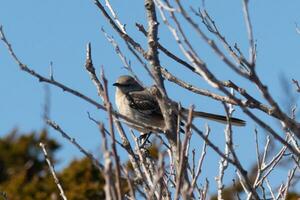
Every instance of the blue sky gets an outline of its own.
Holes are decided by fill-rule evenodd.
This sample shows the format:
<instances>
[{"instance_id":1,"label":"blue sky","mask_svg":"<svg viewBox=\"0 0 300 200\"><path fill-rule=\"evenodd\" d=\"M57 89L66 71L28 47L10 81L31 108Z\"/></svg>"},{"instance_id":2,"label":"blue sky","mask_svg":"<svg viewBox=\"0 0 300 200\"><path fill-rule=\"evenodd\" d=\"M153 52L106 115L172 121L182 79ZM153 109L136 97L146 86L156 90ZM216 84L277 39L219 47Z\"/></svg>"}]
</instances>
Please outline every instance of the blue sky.
<instances>
[{"instance_id":1,"label":"blue sky","mask_svg":"<svg viewBox=\"0 0 300 200\"><path fill-rule=\"evenodd\" d=\"M59 81L101 102L97 96L96 91L84 68L86 43L91 41L93 50L93 61L99 73L100 66L104 66L105 73L110 84L109 89L112 101L114 89L111 85L118 76L127 73L112 47L100 31L102 27L117 40L126 56L131 62L134 69L147 85L153 84L150 79L136 60L127 52L126 48L118 36L114 33L91 1L87 0L51 0L9 1L1 0L0 5L0 24L4 25L4 30L16 53L23 62L36 71L47 76L49 72L49 64L53 61L54 78ZM257 70L262 80L267 86L281 106L285 108L289 98L286 88L282 86L285 79L292 90L291 78L300 79L300 35L295 32L295 22L300 24L299 1L293 0L288 1L254 0L250 2L250 14L252 19L254 35L257 45ZM1 93L0 104L0 137L16 127L23 132L41 129L44 125L42 118L44 94L43 85L34 78L19 70L17 65L13 61L2 43L0 43L0 89ZM87 118L87 110L96 118L102 121L106 121L106 115L84 101L51 86L51 118L87 149L100 156L100 147L101 139L97 127ZM246 55L248 51L247 36L242 14L241 1L229 1L211 0L206 2L207 9L228 41L232 44L237 43ZM196 49L212 71L221 79L226 80L230 79L235 81L245 88L254 96L261 99L259 92L248 82L240 78L236 78L235 74L227 68L206 44L195 36L192 32L188 31L188 35L192 40ZM117 1L112 1L121 20L126 25L127 31L145 46L146 42L144 38L136 29L134 23L137 22L145 24L145 14L143 8L143 1L137 0ZM222 104L204 97L194 95L167 82L168 93L174 100L181 101L186 106L194 103L197 109L218 113L224 113ZM238 153L244 156L245 167L249 167L255 161L253 131L256 125L249 120L246 128L234 130ZM200 87L212 90L202 79L181 68L175 63L161 54L161 61L171 72ZM63 146L59 153L60 166L64 166L72 159L81 156L79 151L63 139L55 131L51 130L50 135L58 140ZM161 23L160 38L161 43L184 58L167 29ZM209 123L212 129L211 138L217 143L223 146L223 126L213 123ZM210 166L215 166L218 161L217 157L212 156L207 159L205 173L211 177L217 176L215 168L209 170ZM256 110L256 113L280 131L275 121ZM193 141L193 146L200 151L202 140ZM237 108L235 115L244 119L250 120ZM264 142L265 132L259 129L260 139ZM197 124L202 128L206 122L198 120ZM287 172L283 171L280 175L284 178ZM197 6L192 0L186 3ZM228 175L228 184L231 179ZM187 26L187 30L192 30Z\"/></svg>"}]
</instances>

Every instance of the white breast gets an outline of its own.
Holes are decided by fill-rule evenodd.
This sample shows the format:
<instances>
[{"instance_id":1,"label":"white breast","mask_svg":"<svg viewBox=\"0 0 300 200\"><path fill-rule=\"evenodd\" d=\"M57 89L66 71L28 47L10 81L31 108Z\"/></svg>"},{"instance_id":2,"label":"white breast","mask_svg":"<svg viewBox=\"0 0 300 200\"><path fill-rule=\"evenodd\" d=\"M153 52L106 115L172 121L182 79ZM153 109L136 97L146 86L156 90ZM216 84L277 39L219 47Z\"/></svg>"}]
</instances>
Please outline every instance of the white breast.
<instances>
[{"instance_id":1,"label":"white breast","mask_svg":"<svg viewBox=\"0 0 300 200\"><path fill-rule=\"evenodd\" d=\"M129 102L125 95L118 89L117 89L116 93L115 102L118 110L120 114L132 118L133 120L147 124L151 126L151 125L162 128L164 127L164 121L162 120L154 120L137 110L129 106ZM139 130L137 131L143 132L145 133L151 131L144 128L138 127L140 126L135 126L134 124L128 123L129 126L133 128Z\"/></svg>"},{"instance_id":2,"label":"white breast","mask_svg":"<svg viewBox=\"0 0 300 200\"><path fill-rule=\"evenodd\" d=\"M128 116L131 112L131 107L130 109L129 104L127 99L125 95L120 92L117 91L116 94L116 98L115 102L118 110L120 114Z\"/></svg>"}]
</instances>

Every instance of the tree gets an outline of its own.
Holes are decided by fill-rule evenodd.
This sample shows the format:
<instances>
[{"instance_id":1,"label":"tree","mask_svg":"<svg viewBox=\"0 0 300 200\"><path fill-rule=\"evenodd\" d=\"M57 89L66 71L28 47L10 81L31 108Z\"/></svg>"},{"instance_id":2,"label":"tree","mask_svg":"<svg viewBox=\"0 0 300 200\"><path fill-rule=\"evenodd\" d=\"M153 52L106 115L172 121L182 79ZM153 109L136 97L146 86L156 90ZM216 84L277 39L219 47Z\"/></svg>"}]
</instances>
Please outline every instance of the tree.
<instances>
[{"instance_id":1,"label":"tree","mask_svg":"<svg viewBox=\"0 0 300 200\"><path fill-rule=\"evenodd\" d=\"M47 143L48 148L52 153L49 158L55 163L53 153L59 149L60 145L55 141L49 138L47 133L44 130L39 133L33 132L25 134L21 134L16 130L13 131L0 140L0 153L1 173L0 190L7 194L8 199L47 199L50 195L55 195L56 191L55 185L45 163L44 158L38 144L39 141L43 141Z\"/></svg>"},{"instance_id":2,"label":"tree","mask_svg":"<svg viewBox=\"0 0 300 200\"><path fill-rule=\"evenodd\" d=\"M56 186L50 173L41 150L38 145L41 141L46 144L47 148L51 153L48 158L55 164L57 163L55 157L56 152L60 147L56 140L50 139L46 131L42 130L41 132L21 133L17 130L13 130L3 138L0 141L0 163L1 171L0 190L6 193L7 199L15 200L22 199L33 199L37 200L41 199L59 199ZM89 199L105 199L104 186L105 182L104 181L103 174L92 164L88 158L84 158L79 160L74 160L57 174L61 181L68 199L80 200ZM123 193L128 193L128 188L125 180L122 180L122 188Z\"/></svg>"},{"instance_id":3,"label":"tree","mask_svg":"<svg viewBox=\"0 0 300 200\"><path fill-rule=\"evenodd\" d=\"M249 0L243 0L243 8L248 40L249 55L245 54L238 44L232 44L227 40L219 26L203 5L199 10L193 7L191 11L179 0L172 1L148 0L144 1L147 24L136 24L137 28L145 37L144 43L139 43L136 37L128 32L109 1L105 1L105 5L98 0L94 0L94 4L115 33L121 38L132 54L146 70L154 83L151 90L156 98L165 121L165 128L162 130L157 127L149 127L145 124L133 120L113 110L107 90L107 80L103 70L98 77L92 59L92 53L91 44L87 45L86 69L96 87L97 92L103 103L96 101L54 79L51 73L50 78L41 75L22 63L15 54L1 27L1 38L10 53L21 69L41 81L51 84L84 100L107 113L108 121L107 126L90 117L90 119L97 123L103 139L103 164L98 162L93 156L83 151L99 170L103 170L105 195L107 199L137 198L141 196L148 199L189 199L194 198L207 199L208 193L209 181L200 181L199 177L204 176L201 172L208 147L220 158L217 180L217 199L233 198L233 194L226 197L231 188L224 188L224 176L230 166L236 170L236 177L232 177L237 198L241 196L247 199L286 199L299 179L296 175L299 171L299 160L300 152L298 142L300 137L299 124L295 117L295 108L291 115L281 107L263 82L257 69L256 60L257 56L256 47L248 5ZM230 120L225 129L224 151L209 136L211 130L208 126L204 131L195 124L193 114L194 106L190 107L189 117L185 119L181 114L181 107L174 107L165 82L172 82L175 88L182 88L194 94L206 96L217 101L224 106L224 110L229 120L235 108L239 109L264 131L266 143L263 148L258 138L258 129L254 129L256 147L251 148L251 152L257 152L257 166L252 170L246 169L243 160L243 155L238 154ZM165 133L156 135L160 139L161 149L155 159L150 155L148 149L138 148L138 138L132 134L135 144L131 143L122 126L120 119L150 129L154 132ZM221 80L200 55L190 37L190 31L203 41L224 64L223 70L233 70L234 76L228 81ZM175 65L189 70L191 76L196 76L205 81L212 91L202 89L190 83L182 77L176 76L163 65L162 59L170 59ZM167 28L184 57L177 55L170 49L165 47L164 41L159 40L159 31L162 27ZM116 40L102 29L103 33L113 46L127 69L137 80L142 80L131 67ZM285 168L287 176L285 182L278 187L269 182L270 174L275 173L283 162L288 164ZM204 141L202 152L198 155L199 161L194 160L194 152L189 147L193 137ZM81 147L68 136L61 127L51 120L47 120L48 124L68 139L82 151ZM132 171L121 164L119 155L120 151L127 152ZM185 134L180 136L177 116L185 121ZM266 122L267 115L280 123L280 127L275 127ZM124 196L122 190L122 182L126 179L129 193ZM246 88L238 83L239 78L247 79L248 83ZM254 86L258 89L254 91L247 89ZM299 88L298 81L294 80L295 85ZM116 139L117 132L121 142ZM258 93L262 94L260 98L256 97Z\"/></svg>"}]
</instances>

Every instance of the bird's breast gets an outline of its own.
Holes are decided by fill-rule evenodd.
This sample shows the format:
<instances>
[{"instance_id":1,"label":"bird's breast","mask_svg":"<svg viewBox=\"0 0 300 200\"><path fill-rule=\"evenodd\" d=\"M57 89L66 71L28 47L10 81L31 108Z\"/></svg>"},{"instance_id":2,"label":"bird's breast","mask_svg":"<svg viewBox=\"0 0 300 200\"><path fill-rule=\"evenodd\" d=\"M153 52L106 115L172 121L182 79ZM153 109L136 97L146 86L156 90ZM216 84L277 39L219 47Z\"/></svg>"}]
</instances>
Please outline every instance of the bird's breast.
<instances>
[{"instance_id":1,"label":"bird's breast","mask_svg":"<svg viewBox=\"0 0 300 200\"><path fill-rule=\"evenodd\" d=\"M162 117L163 116L156 116L142 112L138 110L131 107L130 108L130 103L126 95L120 92L116 92L116 105L119 112L121 114L130 118L131 118L136 121L144 123L148 125L158 127L163 129L164 125L164 121ZM148 132L150 131L143 128L136 127L134 124L130 124L130 122L128 125L142 132Z\"/></svg>"},{"instance_id":2,"label":"bird's breast","mask_svg":"<svg viewBox=\"0 0 300 200\"><path fill-rule=\"evenodd\" d=\"M120 114L128 116L129 114L129 117L132 112L131 109L129 105L128 98L127 100L126 95L120 94L122 95L116 95L116 105L118 110Z\"/></svg>"}]
</instances>

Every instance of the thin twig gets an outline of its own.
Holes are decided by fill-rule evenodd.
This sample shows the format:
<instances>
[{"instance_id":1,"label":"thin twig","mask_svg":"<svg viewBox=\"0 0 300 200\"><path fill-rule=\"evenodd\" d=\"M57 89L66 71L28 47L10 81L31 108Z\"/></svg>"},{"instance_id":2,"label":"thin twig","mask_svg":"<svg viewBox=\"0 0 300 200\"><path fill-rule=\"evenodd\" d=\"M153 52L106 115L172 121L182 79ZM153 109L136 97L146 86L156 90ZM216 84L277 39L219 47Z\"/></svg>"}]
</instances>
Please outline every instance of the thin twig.
<instances>
[{"instance_id":1,"label":"thin twig","mask_svg":"<svg viewBox=\"0 0 300 200\"><path fill-rule=\"evenodd\" d=\"M51 171L52 176L54 179L56 185L60 192L60 195L63 200L67 200L67 197L66 197L62 186L58 178L57 177L54 167L51 162L49 157L44 143L40 142L39 144L42 150L45 157L45 159L49 167L50 173Z\"/></svg>"},{"instance_id":2,"label":"thin twig","mask_svg":"<svg viewBox=\"0 0 300 200\"><path fill-rule=\"evenodd\" d=\"M162 188L160 185L160 183L163 177L165 169L164 171L164 167L163 156L161 152L159 155L159 159L157 163L157 171L153 176L153 186L149 192L147 199L153 199L153 194L154 196L155 191L159 191L161 194ZM159 194L159 198L163 195Z\"/></svg>"},{"instance_id":3,"label":"thin twig","mask_svg":"<svg viewBox=\"0 0 300 200\"><path fill-rule=\"evenodd\" d=\"M123 167L121 168L123 172L125 175L126 180L129 188L130 196L132 197L129 197L133 200L137 199L136 198L135 193L133 188L134 188L132 181L133 180L130 180L129 174L127 169L125 168L127 167Z\"/></svg>"},{"instance_id":4,"label":"thin twig","mask_svg":"<svg viewBox=\"0 0 300 200\"><path fill-rule=\"evenodd\" d=\"M87 112L88 116L88 118L92 121L99 127L101 123L102 122L98 121L91 116L89 112ZM124 145L120 142L117 140L116 139L116 143L121 147L125 149L126 149ZM104 127L104 130L107 135L111 136L110 132Z\"/></svg>"},{"instance_id":5,"label":"thin twig","mask_svg":"<svg viewBox=\"0 0 300 200\"><path fill-rule=\"evenodd\" d=\"M86 60L85 67L89 74L92 81L96 87L97 89L98 95L103 98L101 99L103 100L104 93L104 89L102 84L100 82L96 74L96 71L93 64L92 60L91 43L88 43L86 47Z\"/></svg>"},{"instance_id":6,"label":"thin twig","mask_svg":"<svg viewBox=\"0 0 300 200\"><path fill-rule=\"evenodd\" d=\"M195 14L201 18L203 23L209 31L215 35L222 43L225 48L229 53L232 58L236 60L237 65L233 65L229 62L230 63L226 62L226 64L238 74L243 77L247 78L250 75L248 74L249 70L247 68L249 64L247 60L244 57L242 53L239 49L235 43L234 47L231 46L223 35L219 30L214 20L213 20L205 9L202 11L196 12L196 11L192 9L193 13ZM212 47L217 49L219 48L215 45L216 46L212 46ZM237 51L236 53L234 50L235 48Z\"/></svg>"},{"instance_id":7,"label":"thin twig","mask_svg":"<svg viewBox=\"0 0 300 200\"><path fill-rule=\"evenodd\" d=\"M223 104L225 109L228 122L225 132L226 147L228 148L228 153L230 153L231 154L234 161L235 161L235 165L237 170L237 174L238 174L242 184L243 181L244 186L247 190L244 191L247 193L248 197L247 199L251 199L253 197L252 196L256 199L260 199L258 194L252 184L247 172L243 167L235 151L232 136L232 128L230 120L230 118L234 110L233 106L229 104L228 106L225 104ZM226 150L225 148L225 152L226 154Z\"/></svg>"},{"instance_id":8,"label":"thin twig","mask_svg":"<svg viewBox=\"0 0 300 200\"><path fill-rule=\"evenodd\" d=\"M109 23L113 29L117 32L122 39L130 44L135 49L145 57L147 57L147 53L142 47L139 43L138 43L130 36L126 33L123 32L115 22L115 20L109 16L108 12L106 11L104 7L100 2L99 0L93 0L94 3L98 8L105 18Z\"/></svg>"},{"instance_id":9,"label":"thin twig","mask_svg":"<svg viewBox=\"0 0 300 200\"><path fill-rule=\"evenodd\" d=\"M120 29L123 33L126 33L125 25L122 24L119 19L116 13L111 5L109 0L105 0L105 5L107 6L113 17L113 18Z\"/></svg>"},{"instance_id":10,"label":"thin twig","mask_svg":"<svg viewBox=\"0 0 300 200\"><path fill-rule=\"evenodd\" d=\"M179 194L182 189L184 185L184 184L188 184L187 179L186 177L185 178L185 182L183 182L182 177L187 175L186 174L186 164L187 159L185 151L186 153L188 145L189 141L190 143L191 134L192 136L191 130L191 126L193 118L193 112L194 106L191 106L189 110L188 118L186 126L185 135L180 152L179 162L179 166L177 172L176 182L177 182L176 186L176 190L174 198L175 200L179 199L180 195Z\"/></svg>"},{"instance_id":11,"label":"thin twig","mask_svg":"<svg viewBox=\"0 0 300 200\"><path fill-rule=\"evenodd\" d=\"M109 121L109 128L112 140L111 144L112 152L115 163L115 167L116 185L117 195L119 200L123 199L122 198L121 189L120 169L120 163L119 156L117 152L116 145L115 133L113 123L112 106L109 98L107 86L107 80L104 74L104 71L102 67L101 78L104 84L104 94L103 99L104 97L104 103L106 107Z\"/></svg>"},{"instance_id":12,"label":"thin twig","mask_svg":"<svg viewBox=\"0 0 300 200\"><path fill-rule=\"evenodd\" d=\"M189 193L191 194L194 189L195 186L200 174L202 170L202 167L206 153L207 145L205 141L204 141L202 149L202 152L198 162L197 169L194 177L191 183L191 185ZM209 126L206 126L206 134L205 134L207 138L208 138L210 131L210 130Z\"/></svg>"},{"instance_id":13,"label":"thin twig","mask_svg":"<svg viewBox=\"0 0 300 200\"><path fill-rule=\"evenodd\" d=\"M294 177L295 173L297 169L297 166L294 167L294 168L290 170L288 174L286 183L284 189L284 194L282 199L287 199L287 197L290 185L291 185L291 182Z\"/></svg>"},{"instance_id":14,"label":"thin twig","mask_svg":"<svg viewBox=\"0 0 300 200\"><path fill-rule=\"evenodd\" d=\"M70 142L77 148L79 149L81 153L82 153L91 160L95 167L99 169L99 171L102 171L103 167L104 168L102 164L90 153L85 150L81 145L77 143L75 139L70 137L69 135L60 128L60 126L53 121L49 120L47 120L47 124L57 131L66 139Z\"/></svg>"},{"instance_id":15,"label":"thin twig","mask_svg":"<svg viewBox=\"0 0 300 200\"><path fill-rule=\"evenodd\" d=\"M143 153L142 153L140 148L136 148L136 152L139 158L139 161L144 174L148 184L150 188L153 188L154 186L152 178L152 176L151 176L149 171L150 171L149 167L147 167L146 159L143 155ZM132 131L130 132L132 137L133 137L136 147L138 147L138 140ZM158 194L156 190L155 193L156 198L158 198ZM146 189L148 189L147 187Z\"/></svg>"},{"instance_id":16,"label":"thin twig","mask_svg":"<svg viewBox=\"0 0 300 200\"><path fill-rule=\"evenodd\" d=\"M102 124L101 123L99 127L102 138L103 155L104 161L104 172L105 184L104 188L105 192L105 196L107 200L116 200L118 196L116 186L112 181L113 174L112 171L112 163L111 154L108 148L107 140L106 135L104 129L104 125Z\"/></svg>"},{"instance_id":17,"label":"thin twig","mask_svg":"<svg viewBox=\"0 0 300 200\"><path fill-rule=\"evenodd\" d=\"M233 100L230 98L226 96L222 96L214 93L208 90L203 90L205 89L198 88L181 80L170 73L167 69L163 68L161 68L162 75L163 75L165 79L176 84L181 87L186 89L194 93L209 97L218 101L220 101L236 105L238 104Z\"/></svg>"},{"instance_id":18,"label":"thin twig","mask_svg":"<svg viewBox=\"0 0 300 200\"><path fill-rule=\"evenodd\" d=\"M266 184L269 190L273 200L276 200L274 193L268 179L266 179Z\"/></svg>"},{"instance_id":19,"label":"thin twig","mask_svg":"<svg viewBox=\"0 0 300 200\"><path fill-rule=\"evenodd\" d=\"M247 29L249 44L249 64L253 67L255 66L256 56L256 52L254 40L253 35L253 30L250 18L248 4L249 4L249 0L243 0L243 9L245 22Z\"/></svg>"},{"instance_id":20,"label":"thin twig","mask_svg":"<svg viewBox=\"0 0 300 200\"><path fill-rule=\"evenodd\" d=\"M119 57L125 68L139 83L139 84L143 85L142 83L134 72L131 66L130 61L128 61L122 52L120 47L113 37L108 34L104 29L102 26L101 30L106 38L111 44L113 46L116 53Z\"/></svg>"},{"instance_id":21,"label":"thin twig","mask_svg":"<svg viewBox=\"0 0 300 200\"><path fill-rule=\"evenodd\" d=\"M298 92L300 92L300 86L298 81L294 79L292 79L293 83L296 85L297 91Z\"/></svg>"}]
</instances>

